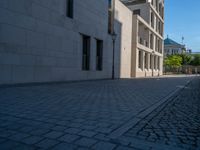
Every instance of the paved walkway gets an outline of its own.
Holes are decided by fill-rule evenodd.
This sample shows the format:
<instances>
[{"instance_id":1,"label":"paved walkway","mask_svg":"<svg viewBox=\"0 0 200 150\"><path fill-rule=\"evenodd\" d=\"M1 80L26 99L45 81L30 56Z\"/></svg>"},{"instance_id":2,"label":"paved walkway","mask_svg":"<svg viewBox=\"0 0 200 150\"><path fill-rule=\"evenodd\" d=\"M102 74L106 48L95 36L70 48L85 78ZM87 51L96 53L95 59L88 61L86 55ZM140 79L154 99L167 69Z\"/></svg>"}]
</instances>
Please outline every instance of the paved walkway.
<instances>
[{"instance_id":1,"label":"paved walkway","mask_svg":"<svg viewBox=\"0 0 200 150\"><path fill-rule=\"evenodd\" d=\"M198 149L200 138L198 131L200 130L199 108L199 94L200 82L198 78L190 77L182 77L178 78L143 79L121 80L117 80L113 81L109 80L81 82L73 83L45 85L4 88L0 88L0 149L68 149L100 149L104 150L115 149L139 149L143 150L148 149L170 149L175 148ZM179 90L180 95L174 98L172 96ZM187 88L182 89L193 78L193 82L189 84Z\"/></svg>"}]
</instances>

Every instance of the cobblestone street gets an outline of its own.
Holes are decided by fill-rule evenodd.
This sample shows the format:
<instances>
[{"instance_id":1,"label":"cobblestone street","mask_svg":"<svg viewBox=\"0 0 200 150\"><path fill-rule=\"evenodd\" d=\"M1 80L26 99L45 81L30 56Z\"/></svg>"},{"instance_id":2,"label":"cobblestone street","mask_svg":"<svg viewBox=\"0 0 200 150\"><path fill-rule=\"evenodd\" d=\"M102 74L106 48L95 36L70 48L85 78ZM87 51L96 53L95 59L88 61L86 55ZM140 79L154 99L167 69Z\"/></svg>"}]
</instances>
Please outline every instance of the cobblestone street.
<instances>
[{"instance_id":1,"label":"cobblestone street","mask_svg":"<svg viewBox=\"0 0 200 150\"><path fill-rule=\"evenodd\" d=\"M198 77L179 77L175 78L171 77L169 78L162 78L122 80L113 80L90 81L69 83L57 84L49 84L29 86L3 87L0 88L0 150L15 149L24 150L33 149L78 149L127 150L131 149L135 150L166 149L177 149L200 150L200 81Z\"/></svg>"}]
</instances>

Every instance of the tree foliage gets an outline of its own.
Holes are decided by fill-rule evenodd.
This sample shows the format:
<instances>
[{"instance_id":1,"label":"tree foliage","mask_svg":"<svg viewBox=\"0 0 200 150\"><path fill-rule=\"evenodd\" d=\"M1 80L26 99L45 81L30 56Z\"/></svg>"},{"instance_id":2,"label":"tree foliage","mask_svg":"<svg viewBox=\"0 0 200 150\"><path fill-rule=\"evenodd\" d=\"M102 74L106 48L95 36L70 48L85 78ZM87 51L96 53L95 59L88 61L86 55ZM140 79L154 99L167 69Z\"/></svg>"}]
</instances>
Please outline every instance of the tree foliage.
<instances>
[{"instance_id":1,"label":"tree foliage","mask_svg":"<svg viewBox=\"0 0 200 150\"><path fill-rule=\"evenodd\" d=\"M170 55L172 56L168 56L166 59L165 57L164 64L166 67L174 68L178 68L182 66L183 60L181 56L177 55Z\"/></svg>"},{"instance_id":2,"label":"tree foliage","mask_svg":"<svg viewBox=\"0 0 200 150\"><path fill-rule=\"evenodd\" d=\"M196 54L192 56L194 57L193 58L190 64L194 66L200 66L200 54Z\"/></svg>"},{"instance_id":3,"label":"tree foliage","mask_svg":"<svg viewBox=\"0 0 200 150\"><path fill-rule=\"evenodd\" d=\"M178 57L179 55L182 59L182 65L189 65L190 64L192 60L192 56L188 54L179 54Z\"/></svg>"}]
</instances>

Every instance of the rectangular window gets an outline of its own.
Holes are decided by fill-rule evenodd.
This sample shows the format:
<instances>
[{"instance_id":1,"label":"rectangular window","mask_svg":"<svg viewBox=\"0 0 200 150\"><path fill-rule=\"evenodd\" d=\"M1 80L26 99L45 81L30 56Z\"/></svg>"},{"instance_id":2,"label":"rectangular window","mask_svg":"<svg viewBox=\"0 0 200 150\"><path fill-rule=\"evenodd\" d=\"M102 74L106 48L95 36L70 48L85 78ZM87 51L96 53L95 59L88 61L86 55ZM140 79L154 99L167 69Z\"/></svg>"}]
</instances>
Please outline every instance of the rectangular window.
<instances>
[{"instance_id":1,"label":"rectangular window","mask_svg":"<svg viewBox=\"0 0 200 150\"><path fill-rule=\"evenodd\" d=\"M83 50L82 57L82 70L89 70L90 68L90 37L88 36L83 35L82 38L82 46Z\"/></svg>"},{"instance_id":2,"label":"rectangular window","mask_svg":"<svg viewBox=\"0 0 200 150\"><path fill-rule=\"evenodd\" d=\"M96 70L97 70L101 71L103 68L103 41L101 40L96 40Z\"/></svg>"},{"instance_id":3,"label":"rectangular window","mask_svg":"<svg viewBox=\"0 0 200 150\"><path fill-rule=\"evenodd\" d=\"M108 0L108 32L110 35L113 31L114 16L114 1L112 0Z\"/></svg>"},{"instance_id":4,"label":"rectangular window","mask_svg":"<svg viewBox=\"0 0 200 150\"><path fill-rule=\"evenodd\" d=\"M158 12L158 6L159 8L158 3L159 5L159 0L156 0L156 9Z\"/></svg>"},{"instance_id":5,"label":"rectangular window","mask_svg":"<svg viewBox=\"0 0 200 150\"><path fill-rule=\"evenodd\" d=\"M108 6L110 10L112 7L112 0L108 0Z\"/></svg>"},{"instance_id":6,"label":"rectangular window","mask_svg":"<svg viewBox=\"0 0 200 150\"><path fill-rule=\"evenodd\" d=\"M153 69L153 55L150 55L150 69Z\"/></svg>"},{"instance_id":7,"label":"rectangular window","mask_svg":"<svg viewBox=\"0 0 200 150\"><path fill-rule=\"evenodd\" d=\"M148 69L148 53L145 53L145 69Z\"/></svg>"},{"instance_id":8,"label":"rectangular window","mask_svg":"<svg viewBox=\"0 0 200 150\"><path fill-rule=\"evenodd\" d=\"M141 63L142 59L142 53L143 52L139 51L138 56L138 68L142 68L142 61Z\"/></svg>"},{"instance_id":9,"label":"rectangular window","mask_svg":"<svg viewBox=\"0 0 200 150\"><path fill-rule=\"evenodd\" d=\"M154 4L154 0L151 0L152 7Z\"/></svg>"},{"instance_id":10,"label":"rectangular window","mask_svg":"<svg viewBox=\"0 0 200 150\"><path fill-rule=\"evenodd\" d=\"M152 50L154 45L153 44L154 41L153 38L153 34L150 34L150 47Z\"/></svg>"},{"instance_id":11,"label":"rectangular window","mask_svg":"<svg viewBox=\"0 0 200 150\"><path fill-rule=\"evenodd\" d=\"M154 69L157 69L157 56L154 56Z\"/></svg>"},{"instance_id":12,"label":"rectangular window","mask_svg":"<svg viewBox=\"0 0 200 150\"><path fill-rule=\"evenodd\" d=\"M158 57L158 70L160 70L160 57Z\"/></svg>"},{"instance_id":13,"label":"rectangular window","mask_svg":"<svg viewBox=\"0 0 200 150\"><path fill-rule=\"evenodd\" d=\"M154 15L152 11L151 14L151 25L154 29Z\"/></svg>"},{"instance_id":14,"label":"rectangular window","mask_svg":"<svg viewBox=\"0 0 200 150\"><path fill-rule=\"evenodd\" d=\"M74 1L72 0L66 0L66 16L70 18L73 18L73 9Z\"/></svg>"}]
</instances>

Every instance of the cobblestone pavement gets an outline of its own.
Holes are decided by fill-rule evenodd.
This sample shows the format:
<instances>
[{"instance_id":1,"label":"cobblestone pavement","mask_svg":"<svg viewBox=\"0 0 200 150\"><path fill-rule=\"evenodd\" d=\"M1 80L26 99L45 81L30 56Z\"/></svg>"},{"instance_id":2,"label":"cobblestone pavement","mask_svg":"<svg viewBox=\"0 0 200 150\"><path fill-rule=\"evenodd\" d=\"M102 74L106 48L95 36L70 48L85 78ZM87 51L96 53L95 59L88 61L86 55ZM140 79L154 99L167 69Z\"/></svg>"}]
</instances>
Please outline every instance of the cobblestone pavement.
<instances>
[{"instance_id":1,"label":"cobblestone pavement","mask_svg":"<svg viewBox=\"0 0 200 150\"><path fill-rule=\"evenodd\" d=\"M105 150L114 149L120 150L127 149L165 149L172 148L198 149L200 138L200 123L199 80L197 78L182 91L180 95L165 104L161 105L155 110L144 118L139 114L141 114L158 103L176 90L182 88L190 80L195 77L182 77L180 78L141 79L123 80L117 80L113 81L109 80L81 82L60 84L55 84L32 86L10 87L0 88L0 149L26 149L101 149ZM122 131L119 136L113 137L113 133L116 133ZM124 130L119 130L123 128L127 128Z\"/></svg>"},{"instance_id":2,"label":"cobblestone pavement","mask_svg":"<svg viewBox=\"0 0 200 150\"><path fill-rule=\"evenodd\" d=\"M200 149L200 80L194 80L181 91L178 96L174 97L171 101L166 104L163 104L163 106L158 108L142 120L136 125L124 134L120 139L125 139L129 142L131 146L143 149L189 149L191 150Z\"/></svg>"}]
</instances>

